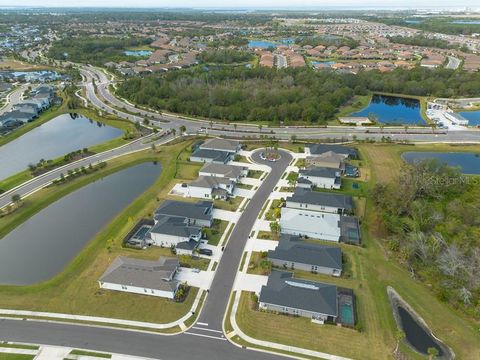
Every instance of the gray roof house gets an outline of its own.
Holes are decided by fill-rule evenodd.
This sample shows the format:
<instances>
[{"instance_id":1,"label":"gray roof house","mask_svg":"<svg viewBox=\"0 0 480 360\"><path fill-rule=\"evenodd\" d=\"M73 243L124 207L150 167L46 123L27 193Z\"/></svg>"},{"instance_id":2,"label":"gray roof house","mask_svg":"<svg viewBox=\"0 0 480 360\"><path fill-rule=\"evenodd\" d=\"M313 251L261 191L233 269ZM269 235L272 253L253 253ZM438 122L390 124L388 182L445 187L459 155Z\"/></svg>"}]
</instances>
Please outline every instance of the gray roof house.
<instances>
[{"instance_id":1,"label":"gray roof house","mask_svg":"<svg viewBox=\"0 0 480 360\"><path fill-rule=\"evenodd\" d=\"M319 155L307 156L305 162L307 167L313 166L320 167L324 167L337 169L343 172L345 169L345 163L344 161L346 157L344 154L338 154L329 150L328 152Z\"/></svg>"},{"instance_id":2,"label":"gray roof house","mask_svg":"<svg viewBox=\"0 0 480 360\"><path fill-rule=\"evenodd\" d=\"M230 165L222 164L211 163L207 163L200 169L199 174L201 176L209 176L226 178L236 182L242 177L247 175L248 171L248 167Z\"/></svg>"},{"instance_id":3,"label":"gray roof house","mask_svg":"<svg viewBox=\"0 0 480 360\"><path fill-rule=\"evenodd\" d=\"M202 227L197 225L186 224L185 218L165 216L162 216L157 219L155 224L149 231L147 237L150 237L151 241L149 244L164 247L171 247L178 248L180 245L180 249L193 251L198 246L202 236Z\"/></svg>"},{"instance_id":4,"label":"gray roof house","mask_svg":"<svg viewBox=\"0 0 480 360\"><path fill-rule=\"evenodd\" d=\"M235 182L227 178L210 176L202 176L188 184L189 196L196 198L219 199L225 200L232 196L235 188Z\"/></svg>"},{"instance_id":5,"label":"gray roof house","mask_svg":"<svg viewBox=\"0 0 480 360\"><path fill-rule=\"evenodd\" d=\"M352 213L354 206L352 197L347 195L325 192L314 191L301 188L297 188L292 196L286 198L286 207L300 209L304 209L341 214Z\"/></svg>"},{"instance_id":6,"label":"gray roof house","mask_svg":"<svg viewBox=\"0 0 480 360\"><path fill-rule=\"evenodd\" d=\"M279 244L275 250L268 251L268 259L274 266L300 270L336 276L340 276L342 271L342 253L339 247L326 246L318 244L307 243L297 236L282 234Z\"/></svg>"},{"instance_id":7,"label":"gray roof house","mask_svg":"<svg viewBox=\"0 0 480 360\"><path fill-rule=\"evenodd\" d=\"M342 154L351 159L358 159L358 153L356 149L340 145L336 145L334 144L330 145L324 144L309 144L305 146L305 153L308 155L319 155L331 151L338 154Z\"/></svg>"},{"instance_id":8,"label":"gray roof house","mask_svg":"<svg viewBox=\"0 0 480 360\"><path fill-rule=\"evenodd\" d=\"M35 103L20 103L13 106L13 109L16 110L26 113L32 114L35 116L37 116L39 112L39 109Z\"/></svg>"},{"instance_id":9,"label":"gray roof house","mask_svg":"<svg viewBox=\"0 0 480 360\"><path fill-rule=\"evenodd\" d=\"M207 140L205 142L200 145L200 149L216 150L220 151L224 151L232 153L236 153L241 149L241 145L239 141L220 138L215 138Z\"/></svg>"},{"instance_id":10,"label":"gray roof house","mask_svg":"<svg viewBox=\"0 0 480 360\"><path fill-rule=\"evenodd\" d=\"M338 316L337 293L337 288L335 285L299 279L293 277L293 273L277 271L274 270L270 275L266 286L262 286L259 298L259 306L261 309L310 318L315 321L322 323L326 321L336 322Z\"/></svg>"},{"instance_id":11,"label":"gray roof house","mask_svg":"<svg viewBox=\"0 0 480 360\"><path fill-rule=\"evenodd\" d=\"M134 293L153 296L164 297L173 299L180 283L174 279L180 264L178 258L162 257L155 261L143 260L125 257L117 257L107 269L98 281L101 288Z\"/></svg>"},{"instance_id":12,"label":"gray roof house","mask_svg":"<svg viewBox=\"0 0 480 360\"><path fill-rule=\"evenodd\" d=\"M223 151L207 149L199 148L192 153L190 157L190 161L195 162L211 163L211 162L219 164L225 164L229 162L232 158L232 152Z\"/></svg>"},{"instance_id":13,"label":"gray roof house","mask_svg":"<svg viewBox=\"0 0 480 360\"><path fill-rule=\"evenodd\" d=\"M297 182L297 186L304 188L310 188L315 187L329 189L341 189L341 182L340 171L337 169L322 167L311 167L313 168L303 169L299 170L299 179Z\"/></svg>"},{"instance_id":14,"label":"gray roof house","mask_svg":"<svg viewBox=\"0 0 480 360\"><path fill-rule=\"evenodd\" d=\"M186 224L197 225L203 227L211 227L213 219L212 213L213 207L213 202L209 201L198 201L194 203L188 202L170 200L166 200L154 211L154 218L157 219L162 216L178 217L184 219Z\"/></svg>"}]
</instances>

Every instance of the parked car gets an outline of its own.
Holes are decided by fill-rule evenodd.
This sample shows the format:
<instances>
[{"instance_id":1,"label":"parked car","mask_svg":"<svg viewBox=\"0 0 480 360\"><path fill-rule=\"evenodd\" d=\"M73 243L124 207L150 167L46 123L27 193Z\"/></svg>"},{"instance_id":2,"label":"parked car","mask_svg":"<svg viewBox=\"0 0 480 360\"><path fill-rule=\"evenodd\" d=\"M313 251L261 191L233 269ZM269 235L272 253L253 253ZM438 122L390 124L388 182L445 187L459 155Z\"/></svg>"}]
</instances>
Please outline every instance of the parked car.
<instances>
[{"instance_id":1,"label":"parked car","mask_svg":"<svg viewBox=\"0 0 480 360\"><path fill-rule=\"evenodd\" d=\"M210 249L209 249L204 248L199 250L199 253L203 255L211 256L213 255L213 251Z\"/></svg>"}]
</instances>

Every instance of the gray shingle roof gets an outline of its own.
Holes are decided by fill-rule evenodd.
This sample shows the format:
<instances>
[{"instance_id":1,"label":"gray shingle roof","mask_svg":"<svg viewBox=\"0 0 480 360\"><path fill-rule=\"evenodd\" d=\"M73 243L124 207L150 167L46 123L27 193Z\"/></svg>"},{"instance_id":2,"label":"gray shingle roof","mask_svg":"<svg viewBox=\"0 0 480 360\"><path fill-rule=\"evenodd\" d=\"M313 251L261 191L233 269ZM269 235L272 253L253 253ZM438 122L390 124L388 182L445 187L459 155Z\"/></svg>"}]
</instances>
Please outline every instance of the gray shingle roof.
<instances>
[{"instance_id":1,"label":"gray shingle roof","mask_svg":"<svg viewBox=\"0 0 480 360\"><path fill-rule=\"evenodd\" d=\"M300 240L299 236L293 236L282 234L278 247L273 251L268 251L268 259L277 259L282 261L299 263L335 269L342 269L342 255L340 247L323 246L325 245L308 243Z\"/></svg>"},{"instance_id":2,"label":"gray shingle roof","mask_svg":"<svg viewBox=\"0 0 480 360\"><path fill-rule=\"evenodd\" d=\"M191 182L189 185L190 186L205 188L213 189L218 188L220 184L222 184L229 185L227 184L233 185L233 183L230 179L226 178L217 177L209 176L200 176L199 178Z\"/></svg>"},{"instance_id":3,"label":"gray shingle roof","mask_svg":"<svg viewBox=\"0 0 480 360\"><path fill-rule=\"evenodd\" d=\"M197 235L201 232L202 228L198 226L187 225L185 219L185 218L165 216L161 216L157 218L157 223L150 229L150 233L169 235L190 238L188 237Z\"/></svg>"},{"instance_id":4,"label":"gray shingle roof","mask_svg":"<svg viewBox=\"0 0 480 360\"><path fill-rule=\"evenodd\" d=\"M313 168L306 169L302 169L299 171L299 175L302 176L311 176L315 177L332 178L336 178L338 173L338 170L333 168L317 167L311 167Z\"/></svg>"},{"instance_id":5,"label":"gray shingle roof","mask_svg":"<svg viewBox=\"0 0 480 360\"><path fill-rule=\"evenodd\" d=\"M349 210L353 210L353 200L351 196L346 196L346 195L306 190L301 188L297 188L294 193L291 197L287 197L286 201L308 204L325 206L339 208Z\"/></svg>"},{"instance_id":6,"label":"gray shingle roof","mask_svg":"<svg viewBox=\"0 0 480 360\"><path fill-rule=\"evenodd\" d=\"M117 257L103 274L99 281L121 285L131 286L168 291L173 291L177 288L178 282L174 280L169 281L179 265L178 259L170 257L161 257L156 261L151 261L125 257Z\"/></svg>"},{"instance_id":7,"label":"gray shingle roof","mask_svg":"<svg viewBox=\"0 0 480 360\"><path fill-rule=\"evenodd\" d=\"M206 141L201 145L200 146L201 149L211 149L232 152L236 152L239 146L239 141L220 138L213 138L215 139L210 139Z\"/></svg>"},{"instance_id":8,"label":"gray shingle roof","mask_svg":"<svg viewBox=\"0 0 480 360\"><path fill-rule=\"evenodd\" d=\"M266 286L262 286L259 301L263 303L273 304L279 306L314 312L336 317L338 313L337 308L337 289L335 285L316 282L293 278L293 273L276 271L274 270L270 275Z\"/></svg>"},{"instance_id":9,"label":"gray shingle roof","mask_svg":"<svg viewBox=\"0 0 480 360\"><path fill-rule=\"evenodd\" d=\"M199 201L195 203L189 202L178 201L170 200L165 200L155 211L155 218L163 215L172 217L176 217L212 221L212 216L213 202L209 201Z\"/></svg>"},{"instance_id":10,"label":"gray shingle roof","mask_svg":"<svg viewBox=\"0 0 480 360\"><path fill-rule=\"evenodd\" d=\"M220 174L226 177L232 178L236 178L240 176L241 176L243 168L243 167L231 165L211 163L206 163L200 170L200 172L212 174Z\"/></svg>"},{"instance_id":11,"label":"gray shingle roof","mask_svg":"<svg viewBox=\"0 0 480 360\"><path fill-rule=\"evenodd\" d=\"M191 157L198 158L210 159L213 161L221 162L225 163L228 159L231 154L231 152L206 149L201 148L192 153Z\"/></svg>"},{"instance_id":12,"label":"gray shingle roof","mask_svg":"<svg viewBox=\"0 0 480 360\"><path fill-rule=\"evenodd\" d=\"M316 144L309 144L306 146L310 149L310 153L316 155L325 153L329 151L336 152L334 153L341 154L345 154L352 158L357 158L358 154L356 149L340 145L336 145Z\"/></svg>"}]
</instances>

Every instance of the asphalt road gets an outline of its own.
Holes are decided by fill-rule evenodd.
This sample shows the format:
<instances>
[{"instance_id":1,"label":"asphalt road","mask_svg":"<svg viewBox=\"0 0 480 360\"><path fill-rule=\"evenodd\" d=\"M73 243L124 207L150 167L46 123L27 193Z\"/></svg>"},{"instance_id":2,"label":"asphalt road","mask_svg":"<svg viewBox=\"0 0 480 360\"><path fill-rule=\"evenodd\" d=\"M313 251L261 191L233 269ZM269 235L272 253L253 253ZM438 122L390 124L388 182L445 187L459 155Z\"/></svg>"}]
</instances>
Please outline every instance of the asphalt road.
<instances>
[{"instance_id":1,"label":"asphalt road","mask_svg":"<svg viewBox=\"0 0 480 360\"><path fill-rule=\"evenodd\" d=\"M8 191L0 195L0 209L11 202L11 196L14 194L18 194L22 197L26 197L33 192L50 184L55 179L59 178L61 173L67 174L68 170L72 170L83 166L88 167L89 164L94 164L98 162L106 161L110 159L124 155L131 152L147 149L151 147L151 143L143 143L147 138L141 138L124 146L93 155L78 161L53 170L43 175L36 177L30 181L23 184L14 189ZM171 136L166 136L154 143L160 145L171 139Z\"/></svg>"},{"instance_id":2,"label":"asphalt road","mask_svg":"<svg viewBox=\"0 0 480 360\"><path fill-rule=\"evenodd\" d=\"M278 359L283 357L240 348L228 343L223 334L222 323L239 265L250 233L263 205L293 158L289 153L280 150L281 158L276 162L267 162L260 159L260 150L253 154L254 161L268 165L273 168L245 209L233 230L218 267L208 295L196 325L184 334L173 336L167 336L116 329L35 321L0 319L0 339L7 341L54 345L83 348L100 351L162 359L187 360L225 360L247 360L251 359L268 360Z\"/></svg>"},{"instance_id":3,"label":"asphalt road","mask_svg":"<svg viewBox=\"0 0 480 360\"><path fill-rule=\"evenodd\" d=\"M254 161L258 163L270 166L272 170L264 181L248 204L238 221L231 234L230 239L218 267L202 312L198 322L208 324L208 329L222 330L222 325L224 314L227 308L228 302L232 288L243 253L250 234L256 220L263 206L292 159L292 157L288 152L280 151L281 157L278 162L267 162L260 159L261 149L253 154Z\"/></svg>"}]
</instances>

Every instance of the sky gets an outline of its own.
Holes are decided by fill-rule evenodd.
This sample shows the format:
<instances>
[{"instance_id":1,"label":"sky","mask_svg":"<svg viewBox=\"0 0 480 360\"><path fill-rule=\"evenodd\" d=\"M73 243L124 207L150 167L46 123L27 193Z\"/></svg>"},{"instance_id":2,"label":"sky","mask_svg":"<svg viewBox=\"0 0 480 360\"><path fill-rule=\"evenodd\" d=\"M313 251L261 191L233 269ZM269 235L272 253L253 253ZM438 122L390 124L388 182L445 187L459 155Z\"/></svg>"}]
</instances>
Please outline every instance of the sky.
<instances>
[{"instance_id":1,"label":"sky","mask_svg":"<svg viewBox=\"0 0 480 360\"><path fill-rule=\"evenodd\" d=\"M255 8L338 8L344 7L355 8L453 8L469 7L474 8L480 8L480 2L477 0L438 0L434 1L428 0L324 0L239 0L234 1L216 0L23 0L19 1L11 0L0 0L0 6L10 6L67 7L186 7L201 8L205 7L222 8L228 7Z\"/></svg>"}]
</instances>

